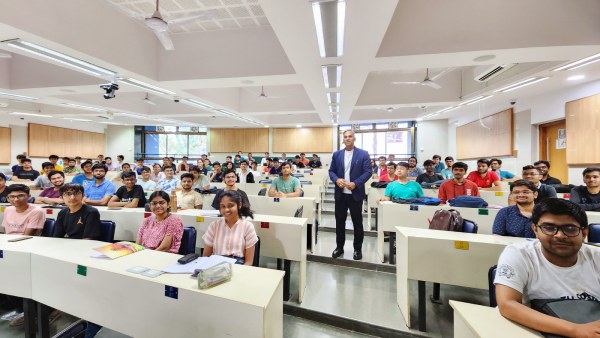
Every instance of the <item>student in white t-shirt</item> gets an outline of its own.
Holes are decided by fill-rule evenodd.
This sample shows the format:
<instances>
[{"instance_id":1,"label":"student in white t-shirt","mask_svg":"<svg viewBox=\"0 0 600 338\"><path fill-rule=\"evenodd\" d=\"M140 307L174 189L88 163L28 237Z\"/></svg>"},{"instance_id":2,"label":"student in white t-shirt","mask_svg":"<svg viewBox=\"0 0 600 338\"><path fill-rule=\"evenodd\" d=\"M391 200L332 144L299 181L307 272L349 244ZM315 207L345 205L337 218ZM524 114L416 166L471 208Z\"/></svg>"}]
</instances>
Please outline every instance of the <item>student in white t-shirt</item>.
<instances>
[{"instance_id":1,"label":"student in white t-shirt","mask_svg":"<svg viewBox=\"0 0 600 338\"><path fill-rule=\"evenodd\" d=\"M507 318L532 329L568 337L600 337L600 321L584 324L576 324L535 311L528 306L532 299L577 299L600 300L600 249L582 244L589 231L586 213L580 206L567 200L550 198L543 200L535 206L532 216L532 228L538 240L507 246L500 257L495 278L497 303L501 314Z\"/></svg>"}]
</instances>

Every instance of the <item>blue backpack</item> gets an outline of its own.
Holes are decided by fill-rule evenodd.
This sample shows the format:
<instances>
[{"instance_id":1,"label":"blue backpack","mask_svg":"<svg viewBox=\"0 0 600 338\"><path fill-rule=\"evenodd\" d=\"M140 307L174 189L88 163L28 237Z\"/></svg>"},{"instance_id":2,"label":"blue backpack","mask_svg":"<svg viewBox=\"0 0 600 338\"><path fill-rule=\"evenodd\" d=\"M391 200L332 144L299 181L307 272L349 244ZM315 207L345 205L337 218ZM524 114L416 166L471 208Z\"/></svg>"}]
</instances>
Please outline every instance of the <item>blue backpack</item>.
<instances>
[{"instance_id":1,"label":"blue backpack","mask_svg":"<svg viewBox=\"0 0 600 338\"><path fill-rule=\"evenodd\" d=\"M480 197L474 196L458 196L453 199L449 200L448 199L448 204L453 207L457 207L478 208L484 208L488 206L488 203Z\"/></svg>"},{"instance_id":2,"label":"blue backpack","mask_svg":"<svg viewBox=\"0 0 600 338\"><path fill-rule=\"evenodd\" d=\"M420 205L431 205L435 206L439 205L442 201L438 198L428 197L417 197L419 198L401 199L393 199L392 202L401 204Z\"/></svg>"}]
</instances>

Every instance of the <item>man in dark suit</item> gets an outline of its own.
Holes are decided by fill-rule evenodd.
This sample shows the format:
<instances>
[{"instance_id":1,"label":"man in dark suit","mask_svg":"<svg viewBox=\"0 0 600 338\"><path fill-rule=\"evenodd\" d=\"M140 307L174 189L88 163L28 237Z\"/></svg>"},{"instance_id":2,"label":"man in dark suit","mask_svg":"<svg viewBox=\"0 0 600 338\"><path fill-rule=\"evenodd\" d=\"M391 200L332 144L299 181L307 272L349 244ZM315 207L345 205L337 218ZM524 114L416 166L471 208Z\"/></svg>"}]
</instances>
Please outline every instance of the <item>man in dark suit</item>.
<instances>
[{"instance_id":1,"label":"man in dark suit","mask_svg":"<svg viewBox=\"0 0 600 338\"><path fill-rule=\"evenodd\" d=\"M370 159L368 152L354 146L355 138L354 131L348 130L343 133L343 140L345 148L338 151L333 154L332 161L329 170L329 174L331 181L335 183L335 208L336 230L336 249L332 252L332 257L336 258L343 255L344 251L343 249L345 241L345 225L348 208L350 212L354 230L354 252L353 256L354 260L362 260L362 244L364 235L362 213L362 204L365 197L365 184L372 174Z\"/></svg>"}]
</instances>

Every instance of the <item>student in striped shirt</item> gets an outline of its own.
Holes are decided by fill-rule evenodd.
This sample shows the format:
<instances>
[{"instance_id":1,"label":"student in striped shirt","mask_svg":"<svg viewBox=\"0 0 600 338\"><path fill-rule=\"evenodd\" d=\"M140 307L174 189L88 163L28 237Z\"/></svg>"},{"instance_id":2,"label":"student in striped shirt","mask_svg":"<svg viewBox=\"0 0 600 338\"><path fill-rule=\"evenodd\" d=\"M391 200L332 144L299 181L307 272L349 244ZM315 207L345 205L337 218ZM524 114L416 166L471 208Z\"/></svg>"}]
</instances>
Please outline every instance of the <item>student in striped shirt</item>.
<instances>
[{"instance_id":1,"label":"student in striped shirt","mask_svg":"<svg viewBox=\"0 0 600 338\"><path fill-rule=\"evenodd\" d=\"M253 218L253 213L248 206L243 205L241 196L236 190L226 190L221 195L219 199L220 212L223 217L211 223L203 238L205 244L203 254L203 256L220 255L230 257L237 259L236 264L252 265L253 261L255 246L258 240L253 224L245 218Z\"/></svg>"}]
</instances>

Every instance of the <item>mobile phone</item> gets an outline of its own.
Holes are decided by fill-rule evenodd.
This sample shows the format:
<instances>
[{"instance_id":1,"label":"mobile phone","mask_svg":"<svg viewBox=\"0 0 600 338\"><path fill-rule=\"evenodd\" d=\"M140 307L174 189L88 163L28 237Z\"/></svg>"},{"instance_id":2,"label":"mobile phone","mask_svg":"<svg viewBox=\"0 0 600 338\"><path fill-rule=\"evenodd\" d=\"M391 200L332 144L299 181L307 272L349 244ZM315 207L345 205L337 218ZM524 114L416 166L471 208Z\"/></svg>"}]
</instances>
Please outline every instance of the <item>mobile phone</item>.
<instances>
[{"instance_id":1,"label":"mobile phone","mask_svg":"<svg viewBox=\"0 0 600 338\"><path fill-rule=\"evenodd\" d=\"M8 240L8 242L16 242L29 239L34 238L31 236L22 236L24 237L20 237Z\"/></svg>"}]
</instances>

